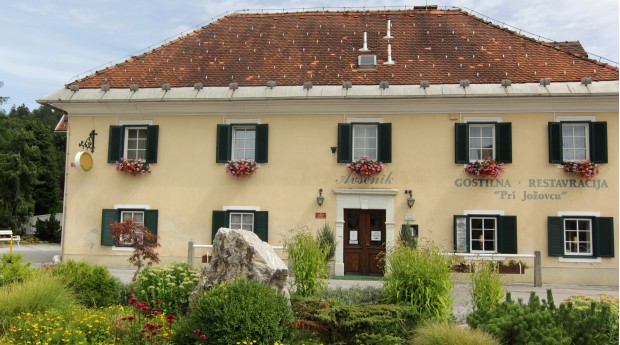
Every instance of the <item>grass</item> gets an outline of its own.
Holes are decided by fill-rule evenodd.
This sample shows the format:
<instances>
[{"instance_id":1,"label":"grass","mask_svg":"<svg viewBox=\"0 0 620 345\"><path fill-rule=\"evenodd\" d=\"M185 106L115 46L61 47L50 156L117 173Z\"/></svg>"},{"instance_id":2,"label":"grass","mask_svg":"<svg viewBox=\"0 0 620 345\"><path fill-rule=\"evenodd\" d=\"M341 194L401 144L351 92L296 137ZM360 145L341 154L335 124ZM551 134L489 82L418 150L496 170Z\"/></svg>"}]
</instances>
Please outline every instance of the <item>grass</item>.
<instances>
[{"instance_id":1,"label":"grass","mask_svg":"<svg viewBox=\"0 0 620 345\"><path fill-rule=\"evenodd\" d=\"M474 330L451 323L427 323L418 327L415 332L413 338L412 345L500 345L500 342L490 335L479 330Z\"/></svg>"}]
</instances>

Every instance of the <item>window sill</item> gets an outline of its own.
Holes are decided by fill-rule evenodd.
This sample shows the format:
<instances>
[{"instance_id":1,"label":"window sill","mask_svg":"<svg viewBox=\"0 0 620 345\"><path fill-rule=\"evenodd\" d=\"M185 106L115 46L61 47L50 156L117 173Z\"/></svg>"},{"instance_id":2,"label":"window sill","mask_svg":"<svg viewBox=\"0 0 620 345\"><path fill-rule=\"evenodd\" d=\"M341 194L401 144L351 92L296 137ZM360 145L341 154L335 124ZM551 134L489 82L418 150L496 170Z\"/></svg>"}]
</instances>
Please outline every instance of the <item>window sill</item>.
<instances>
[{"instance_id":1,"label":"window sill","mask_svg":"<svg viewBox=\"0 0 620 345\"><path fill-rule=\"evenodd\" d=\"M601 257L595 258L586 258L566 257L560 257L558 262L577 263L601 263L602 261Z\"/></svg>"},{"instance_id":2,"label":"window sill","mask_svg":"<svg viewBox=\"0 0 620 345\"><path fill-rule=\"evenodd\" d=\"M113 246L112 249L112 251L129 252L134 250L133 247L123 247Z\"/></svg>"}]
</instances>

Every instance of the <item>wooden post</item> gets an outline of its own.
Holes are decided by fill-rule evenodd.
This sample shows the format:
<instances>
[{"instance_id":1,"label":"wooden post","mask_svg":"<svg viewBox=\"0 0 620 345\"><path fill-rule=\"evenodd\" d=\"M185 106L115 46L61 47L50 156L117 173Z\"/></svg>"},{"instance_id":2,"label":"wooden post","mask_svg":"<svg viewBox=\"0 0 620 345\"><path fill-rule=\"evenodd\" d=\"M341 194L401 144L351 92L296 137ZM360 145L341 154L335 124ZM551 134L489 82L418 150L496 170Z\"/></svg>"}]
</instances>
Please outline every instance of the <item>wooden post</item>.
<instances>
[{"instance_id":1,"label":"wooden post","mask_svg":"<svg viewBox=\"0 0 620 345\"><path fill-rule=\"evenodd\" d=\"M535 251L534 256L535 254L534 263L534 287L542 287L542 279L541 258L541 252L539 251Z\"/></svg>"},{"instance_id":2,"label":"wooden post","mask_svg":"<svg viewBox=\"0 0 620 345\"><path fill-rule=\"evenodd\" d=\"M194 242L190 240L188 243L188 260L187 262L189 267L192 268L193 268L194 253Z\"/></svg>"}]
</instances>

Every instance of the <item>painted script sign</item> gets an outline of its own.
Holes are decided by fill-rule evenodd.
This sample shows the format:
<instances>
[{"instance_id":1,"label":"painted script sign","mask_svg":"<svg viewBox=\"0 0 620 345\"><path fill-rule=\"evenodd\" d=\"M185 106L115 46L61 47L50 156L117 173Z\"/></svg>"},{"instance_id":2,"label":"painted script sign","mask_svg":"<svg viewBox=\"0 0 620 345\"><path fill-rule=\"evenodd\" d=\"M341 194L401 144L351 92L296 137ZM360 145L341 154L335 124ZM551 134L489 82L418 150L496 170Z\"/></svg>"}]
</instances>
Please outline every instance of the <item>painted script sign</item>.
<instances>
[{"instance_id":1,"label":"painted script sign","mask_svg":"<svg viewBox=\"0 0 620 345\"><path fill-rule=\"evenodd\" d=\"M371 185L392 184L393 182L392 171L379 175L372 176L366 177L360 177L350 173L343 175L334 182L337 184L364 185Z\"/></svg>"}]
</instances>

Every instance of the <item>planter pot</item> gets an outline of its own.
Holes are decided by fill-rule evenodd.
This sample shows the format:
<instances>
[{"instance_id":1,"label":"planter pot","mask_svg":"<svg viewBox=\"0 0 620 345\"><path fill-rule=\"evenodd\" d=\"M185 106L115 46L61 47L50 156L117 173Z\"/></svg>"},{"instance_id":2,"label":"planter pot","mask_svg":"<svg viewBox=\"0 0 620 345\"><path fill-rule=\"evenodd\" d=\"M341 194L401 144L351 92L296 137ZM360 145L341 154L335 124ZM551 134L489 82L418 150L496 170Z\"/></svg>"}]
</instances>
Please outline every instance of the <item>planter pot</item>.
<instances>
[{"instance_id":1,"label":"planter pot","mask_svg":"<svg viewBox=\"0 0 620 345\"><path fill-rule=\"evenodd\" d=\"M499 266L499 273L502 274L524 274L525 268L517 266Z\"/></svg>"}]
</instances>

